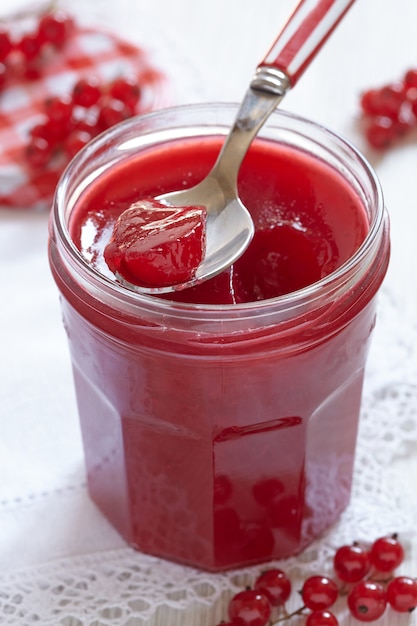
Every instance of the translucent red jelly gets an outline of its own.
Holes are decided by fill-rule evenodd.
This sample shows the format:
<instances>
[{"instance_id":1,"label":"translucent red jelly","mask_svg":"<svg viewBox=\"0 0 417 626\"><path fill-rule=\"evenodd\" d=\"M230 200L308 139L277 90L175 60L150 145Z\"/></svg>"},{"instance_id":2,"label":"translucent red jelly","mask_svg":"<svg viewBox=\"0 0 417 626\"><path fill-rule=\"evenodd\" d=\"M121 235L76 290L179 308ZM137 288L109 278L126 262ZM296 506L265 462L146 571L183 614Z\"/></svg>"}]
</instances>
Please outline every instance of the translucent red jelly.
<instances>
[{"instance_id":1,"label":"translucent red jelly","mask_svg":"<svg viewBox=\"0 0 417 626\"><path fill-rule=\"evenodd\" d=\"M237 303L268 299L297 290L315 282L332 272L349 258L363 241L368 229L367 218L353 190L342 177L319 160L313 160L300 151L289 152L259 141L249 153L242 168L239 187L242 200L250 209L256 226L255 236L247 251L230 270L198 286L166 296L177 301L200 303ZM198 143L198 150L194 155L191 143L181 143L138 157L103 175L98 182L84 193L81 207L71 222L71 236L86 258L105 274L110 275L103 261L103 251L114 235L113 228L118 218L138 197L138 193L151 197L170 190L179 189L184 184L177 172L188 171L187 186L197 183L210 168L220 148L220 140L211 139ZM155 280L164 280L164 270L169 277L169 271L166 267L158 274L158 261L154 264ZM139 172L143 187L132 186L135 168ZM134 264L128 264L124 274L136 281L129 269ZM181 260L175 259L172 271L176 273ZM152 261L143 268L145 274ZM175 154L175 166L173 166L173 150Z\"/></svg>"},{"instance_id":2,"label":"translucent red jelly","mask_svg":"<svg viewBox=\"0 0 417 626\"><path fill-rule=\"evenodd\" d=\"M111 271L134 285L150 287L159 287L169 285L176 285L192 280L204 256L205 248L205 233L206 209L202 206L190 206L182 207L168 206L152 198L135 202L121 213L116 221L111 238L104 250L104 258Z\"/></svg>"},{"instance_id":3,"label":"translucent red jelly","mask_svg":"<svg viewBox=\"0 0 417 626\"><path fill-rule=\"evenodd\" d=\"M297 553L336 520L349 501L364 367L375 316L375 296L388 262L388 241L385 227L363 272L351 267L344 279L290 302L274 296L290 294L329 275L351 257L369 233L367 211L353 187L330 165L297 147L256 139L242 166L239 179L240 196L253 215L257 233L248 251L229 271L193 289L174 294L177 301L122 292L102 256L118 215L139 197L149 197L194 184L208 172L221 145L218 138L197 137L141 149L103 169L83 187L69 214L69 233L85 260L83 264L62 246L58 230L53 227L50 249L51 266L62 296L62 310L70 345L91 497L130 544L142 551L212 571L228 569ZM107 276L107 282L97 278L89 266ZM82 176L83 168L76 165L72 176Z\"/></svg>"}]
</instances>

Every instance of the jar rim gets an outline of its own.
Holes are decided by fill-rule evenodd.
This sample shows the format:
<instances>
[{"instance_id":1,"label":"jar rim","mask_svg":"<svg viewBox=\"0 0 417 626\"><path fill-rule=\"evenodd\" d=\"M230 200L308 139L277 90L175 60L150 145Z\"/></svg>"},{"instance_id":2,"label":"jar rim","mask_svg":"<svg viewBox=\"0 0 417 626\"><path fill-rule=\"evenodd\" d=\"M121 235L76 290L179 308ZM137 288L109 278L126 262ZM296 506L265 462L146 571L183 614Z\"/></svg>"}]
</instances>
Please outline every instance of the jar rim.
<instances>
[{"instance_id":1,"label":"jar rim","mask_svg":"<svg viewBox=\"0 0 417 626\"><path fill-rule=\"evenodd\" d=\"M53 235L57 234L68 261L74 263L86 288L94 281L94 294L100 292L110 298L123 299L128 307L150 308L163 314L206 313L206 314L239 315L268 312L272 309L294 309L341 288L344 284L349 283L363 265L367 257L375 258L378 251L378 238L383 230L387 217L381 184L369 161L349 140L324 125L297 114L281 109L275 110L262 129L274 127L274 120L285 120L316 131L333 140L347 154L356 161L370 181L376 203L376 210L365 238L353 255L332 272L315 282L295 291L267 299L240 303L218 304L208 304L181 302L158 297L151 294L143 294L127 289L92 266L72 241L64 218L65 192L68 186L68 182L77 166L97 150L103 150L111 140L128 133L136 127L139 121L146 123L159 118L184 114L190 111L195 113L222 110L235 113L239 105L235 103L207 102L172 106L126 120L95 138L72 159L61 176L55 195L52 209L53 225Z\"/></svg>"}]
</instances>

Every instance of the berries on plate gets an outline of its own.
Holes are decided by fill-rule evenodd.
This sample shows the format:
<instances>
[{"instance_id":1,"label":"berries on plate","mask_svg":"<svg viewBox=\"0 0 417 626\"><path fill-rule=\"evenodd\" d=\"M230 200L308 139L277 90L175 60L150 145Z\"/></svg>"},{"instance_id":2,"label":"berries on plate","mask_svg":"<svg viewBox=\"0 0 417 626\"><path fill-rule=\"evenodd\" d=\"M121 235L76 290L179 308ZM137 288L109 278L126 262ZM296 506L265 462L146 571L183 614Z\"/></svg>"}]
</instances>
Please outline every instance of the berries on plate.
<instances>
[{"instance_id":1,"label":"berries on plate","mask_svg":"<svg viewBox=\"0 0 417 626\"><path fill-rule=\"evenodd\" d=\"M35 168L44 166L50 161L58 156L67 160L71 158L94 137L103 131L127 119L133 115L140 100L140 87L138 77L136 81L137 90L133 89L134 81L131 75L128 82L124 83L124 77L120 76L108 84L101 84L96 77L91 76L87 78L80 78L74 85L70 94L49 97L44 100L44 119L33 127L30 132L25 152L27 163ZM38 154L40 150L39 144L46 142L49 146L42 151L42 159ZM119 86L123 84L130 85L124 90ZM41 135L43 142L38 141Z\"/></svg>"},{"instance_id":2,"label":"berries on plate","mask_svg":"<svg viewBox=\"0 0 417 626\"><path fill-rule=\"evenodd\" d=\"M167 76L154 65L150 54L139 46L101 28L78 24L70 14L58 7L39 14L34 5L23 14L12 15L0 22L0 204L8 208L49 209L59 178L70 159L91 139L111 124L134 114L144 114L165 105L170 101ZM99 115L105 100L107 113Z\"/></svg>"},{"instance_id":3,"label":"berries on plate","mask_svg":"<svg viewBox=\"0 0 417 626\"><path fill-rule=\"evenodd\" d=\"M63 49L71 36L74 28L74 20L67 12L61 9L46 11L31 27L17 31L6 23L0 24L0 62L4 64L7 69L7 79L12 83L20 78L37 79L42 73L43 68L48 62L49 58L55 51Z\"/></svg>"}]
</instances>

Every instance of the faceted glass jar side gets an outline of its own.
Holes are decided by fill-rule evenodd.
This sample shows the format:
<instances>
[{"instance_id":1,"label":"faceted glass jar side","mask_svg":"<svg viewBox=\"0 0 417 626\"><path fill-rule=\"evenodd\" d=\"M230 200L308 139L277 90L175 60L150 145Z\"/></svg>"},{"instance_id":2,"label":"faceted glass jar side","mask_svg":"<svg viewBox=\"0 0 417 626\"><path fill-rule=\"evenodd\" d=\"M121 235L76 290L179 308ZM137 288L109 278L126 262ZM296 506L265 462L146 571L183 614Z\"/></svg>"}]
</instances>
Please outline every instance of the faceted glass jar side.
<instances>
[{"instance_id":1,"label":"faceted glass jar side","mask_svg":"<svg viewBox=\"0 0 417 626\"><path fill-rule=\"evenodd\" d=\"M275 113L262 132L263 138L297 147L337 169L360 197L368 216L369 230L364 242L343 265L323 279L298 291L268 300L232 305L192 305L131 293L92 267L71 240L69 224L83 190L94 183L98 174L142 150L155 150L169 138L226 134L237 110L233 105L215 104L168 109L121 125L88 146L70 165L59 185L51 218L50 265L61 294L62 310L70 346L91 497L130 544L140 550L214 572L296 554L336 520L349 501L364 370L375 317L376 296L387 267L389 252L388 222L379 183L369 165L355 149L338 136L312 122L280 112Z\"/></svg>"}]
</instances>

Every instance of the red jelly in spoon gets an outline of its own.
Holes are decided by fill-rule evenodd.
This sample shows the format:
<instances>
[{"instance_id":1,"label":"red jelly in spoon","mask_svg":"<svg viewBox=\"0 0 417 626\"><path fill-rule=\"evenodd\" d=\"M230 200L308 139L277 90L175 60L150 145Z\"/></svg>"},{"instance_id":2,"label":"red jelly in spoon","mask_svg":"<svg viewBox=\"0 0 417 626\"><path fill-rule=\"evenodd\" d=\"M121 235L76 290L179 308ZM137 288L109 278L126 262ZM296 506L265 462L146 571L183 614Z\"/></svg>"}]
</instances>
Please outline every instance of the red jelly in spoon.
<instances>
[{"instance_id":1,"label":"red jelly in spoon","mask_svg":"<svg viewBox=\"0 0 417 626\"><path fill-rule=\"evenodd\" d=\"M198 206L174 207L165 205L154 199L146 199L137 202L121 213L115 224L111 238L104 251L104 257L109 269L131 283L142 286L154 287L183 283L193 278L205 252L205 233L206 207Z\"/></svg>"}]
</instances>

